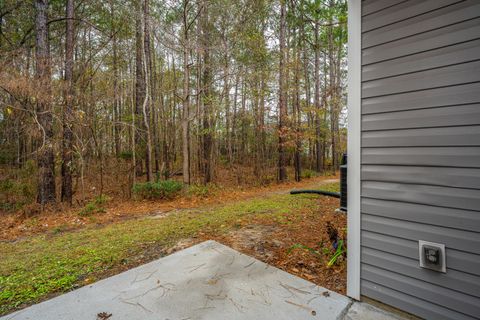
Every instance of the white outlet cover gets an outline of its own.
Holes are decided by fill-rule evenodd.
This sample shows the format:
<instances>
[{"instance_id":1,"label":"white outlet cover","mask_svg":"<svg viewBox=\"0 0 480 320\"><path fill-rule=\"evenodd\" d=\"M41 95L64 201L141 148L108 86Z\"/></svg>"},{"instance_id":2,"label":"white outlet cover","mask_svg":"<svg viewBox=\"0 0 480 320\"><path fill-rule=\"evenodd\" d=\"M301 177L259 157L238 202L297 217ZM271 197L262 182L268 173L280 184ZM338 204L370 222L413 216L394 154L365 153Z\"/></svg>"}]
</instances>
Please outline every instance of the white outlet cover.
<instances>
[{"instance_id":1,"label":"white outlet cover","mask_svg":"<svg viewBox=\"0 0 480 320\"><path fill-rule=\"evenodd\" d=\"M446 256L445 245L443 244L437 243L421 240L418 241L419 245L419 257L420 267L439 272L446 273ZM435 247L439 248L441 252L440 257L441 266L438 269L430 266L426 264L425 259L423 252L423 248L425 245L428 246Z\"/></svg>"}]
</instances>

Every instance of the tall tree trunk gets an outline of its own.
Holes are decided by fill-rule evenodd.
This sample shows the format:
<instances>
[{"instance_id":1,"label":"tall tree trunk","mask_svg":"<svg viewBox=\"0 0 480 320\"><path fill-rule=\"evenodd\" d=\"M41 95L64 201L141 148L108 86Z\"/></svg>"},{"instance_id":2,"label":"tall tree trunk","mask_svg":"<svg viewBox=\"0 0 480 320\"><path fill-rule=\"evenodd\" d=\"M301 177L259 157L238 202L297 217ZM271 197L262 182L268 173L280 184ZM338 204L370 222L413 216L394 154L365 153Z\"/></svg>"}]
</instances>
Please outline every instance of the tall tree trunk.
<instances>
[{"instance_id":1,"label":"tall tree trunk","mask_svg":"<svg viewBox=\"0 0 480 320\"><path fill-rule=\"evenodd\" d=\"M35 26L36 37L35 44L36 48L35 52L36 56L36 72L35 77L40 89L38 92L39 96L37 100L37 120L43 135L43 142L38 154L38 189L37 202L41 204L52 203L56 202L55 181L55 173L53 143L53 120L51 102L51 81L50 58L47 17L48 5L48 0L35 0L36 13Z\"/></svg>"},{"instance_id":2,"label":"tall tree trunk","mask_svg":"<svg viewBox=\"0 0 480 320\"><path fill-rule=\"evenodd\" d=\"M62 155L62 163L61 172L62 176L61 201L64 202L72 203L72 170L73 134L72 130L73 106L73 98L74 94L73 81L73 69L74 63L73 59L74 47L74 0L67 0L66 9L66 40L65 63L65 82L66 86L65 93L65 103L63 115L63 132Z\"/></svg>"},{"instance_id":3,"label":"tall tree trunk","mask_svg":"<svg viewBox=\"0 0 480 320\"><path fill-rule=\"evenodd\" d=\"M230 89L229 74L228 76L229 70L229 66L227 46L225 43L224 63L223 67L224 85L223 91L225 108L225 150L227 154L229 161L231 161L230 157L231 145L230 133L231 121L230 97Z\"/></svg>"},{"instance_id":4,"label":"tall tree trunk","mask_svg":"<svg viewBox=\"0 0 480 320\"><path fill-rule=\"evenodd\" d=\"M302 23L300 31L302 39L303 50L302 54L303 64L304 77L305 93L306 104L307 114L307 125L309 128L313 127L313 123L311 120L311 113L310 109L311 103L311 89L308 54L308 50L306 45L307 43L305 36L304 26ZM314 147L313 145L313 141L310 136L308 139L308 161L310 169L313 168L313 162L314 156L313 151Z\"/></svg>"},{"instance_id":5,"label":"tall tree trunk","mask_svg":"<svg viewBox=\"0 0 480 320\"><path fill-rule=\"evenodd\" d=\"M210 58L210 27L208 7L208 1L203 1L203 6L201 16L201 28L203 60L203 66L202 87L203 91L202 95L203 109L203 166L204 183L206 184L212 181L213 175L213 127L212 118L213 120L212 101L212 70Z\"/></svg>"},{"instance_id":6,"label":"tall tree trunk","mask_svg":"<svg viewBox=\"0 0 480 320\"><path fill-rule=\"evenodd\" d=\"M260 131L260 148L261 154L262 166L265 167L266 145L266 141L265 118L265 109L266 101L265 97L267 89L266 88L266 77L265 72L261 73L260 96L260 117L259 121Z\"/></svg>"},{"instance_id":7,"label":"tall tree trunk","mask_svg":"<svg viewBox=\"0 0 480 320\"><path fill-rule=\"evenodd\" d=\"M191 184L190 167L190 103L189 64L189 37L188 14L188 6L189 2L188 0L184 0L183 5L183 78L183 94L182 101L183 105L181 125L182 127L182 141L183 175L183 182L186 184Z\"/></svg>"},{"instance_id":8,"label":"tall tree trunk","mask_svg":"<svg viewBox=\"0 0 480 320\"><path fill-rule=\"evenodd\" d=\"M286 153L285 149L286 135L287 107L286 76L285 64L286 54L286 46L285 42L286 28L286 0L280 0L281 7L280 22L280 37L279 35L280 49L279 74L279 113L278 132L279 136L278 147L278 177L279 181L284 181L287 179L286 162Z\"/></svg>"},{"instance_id":9,"label":"tall tree trunk","mask_svg":"<svg viewBox=\"0 0 480 320\"><path fill-rule=\"evenodd\" d=\"M144 71L145 93L144 101L142 106L145 131L146 131L146 158L147 180L149 182L153 181L152 145L152 139L150 119L151 112L150 112L152 104L151 101L151 91L150 93L151 85L151 47L150 43L149 0L144 0L144 13L143 17L144 31L144 44L143 59Z\"/></svg>"},{"instance_id":10,"label":"tall tree trunk","mask_svg":"<svg viewBox=\"0 0 480 320\"><path fill-rule=\"evenodd\" d=\"M320 85L321 87L320 78L320 48L319 25L319 21L315 21L314 30L315 43L314 44L314 74L315 86L314 93L315 115L315 130L316 152L316 171L321 172L323 168L323 154L322 135L321 112L322 110L320 96Z\"/></svg>"},{"instance_id":11,"label":"tall tree trunk","mask_svg":"<svg viewBox=\"0 0 480 320\"><path fill-rule=\"evenodd\" d=\"M293 109L294 111L293 116L295 124L295 152L294 156L295 176L296 181L301 181L301 136L300 138L301 130L301 121L300 98L300 40L295 41L296 47L294 56L295 62L294 67L295 65L294 80L295 84L294 97L294 102ZM294 40L296 37L296 33L294 33Z\"/></svg>"},{"instance_id":12,"label":"tall tree trunk","mask_svg":"<svg viewBox=\"0 0 480 320\"><path fill-rule=\"evenodd\" d=\"M137 131L135 135L135 143L137 151L137 158L135 164L137 177L142 174L142 161L138 156L141 153L137 150L143 145L143 136L144 122L140 121L143 119L143 106L146 97L145 93L146 85L145 80L144 55L143 20L142 0L136 0L136 14L135 37L136 41L135 62L135 112L136 116L135 127Z\"/></svg>"},{"instance_id":13,"label":"tall tree trunk","mask_svg":"<svg viewBox=\"0 0 480 320\"><path fill-rule=\"evenodd\" d=\"M154 47L155 47L154 42L152 45L153 49L149 49L150 55L150 86L151 106L152 128L152 132L154 159L154 169L157 176L159 177L160 164L160 149L161 143L159 135L159 113L157 108L157 101L160 109L163 109L163 96L162 92L158 89L158 82L161 82L161 78L157 83L158 77L156 66L156 59ZM154 94L158 91L160 91L159 94ZM149 28L150 30L150 19L149 21Z\"/></svg>"},{"instance_id":14,"label":"tall tree trunk","mask_svg":"<svg viewBox=\"0 0 480 320\"><path fill-rule=\"evenodd\" d=\"M239 68L236 75L235 80L234 96L233 101L233 106L232 119L230 136L229 161L230 164L233 164L235 160L234 157L235 150L237 149L237 133L236 135L237 129L237 125L236 127L237 121L237 108L238 92L240 72L240 68Z\"/></svg>"},{"instance_id":15,"label":"tall tree trunk","mask_svg":"<svg viewBox=\"0 0 480 320\"><path fill-rule=\"evenodd\" d=\"M121 139L120 135L121 127L121 104L119 96L119 87L118 83L119 79L118 60L118 41L117 32L115 26L113 22L115 18L114 2L111 0L110 5L110 10L112 22L112 27L113 37L112 41L113 59L113 90L114 98L113 96L114 132L114 140L115 154L118 158L121 152Z\"/></svg>"}]
</instances>

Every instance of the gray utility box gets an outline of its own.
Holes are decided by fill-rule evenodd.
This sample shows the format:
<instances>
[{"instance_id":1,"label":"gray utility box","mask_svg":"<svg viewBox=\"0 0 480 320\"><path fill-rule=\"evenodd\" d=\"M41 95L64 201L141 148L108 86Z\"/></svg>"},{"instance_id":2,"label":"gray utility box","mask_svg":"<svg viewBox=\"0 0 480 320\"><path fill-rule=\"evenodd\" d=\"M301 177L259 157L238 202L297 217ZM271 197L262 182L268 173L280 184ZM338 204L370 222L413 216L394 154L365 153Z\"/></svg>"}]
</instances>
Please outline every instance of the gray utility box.
<instances>
[{"instance_id":1,"label":"gray utility box","mask_svg":"<svg viewBox=\"0 0 480 320\"><path fill-rule=\"evenodd\" d=\"M446 262L445 245L443 244L436 243L420 240L419 241L419 257L420 267L440 272L446 273Z\"/></svg>"}]
</instances>

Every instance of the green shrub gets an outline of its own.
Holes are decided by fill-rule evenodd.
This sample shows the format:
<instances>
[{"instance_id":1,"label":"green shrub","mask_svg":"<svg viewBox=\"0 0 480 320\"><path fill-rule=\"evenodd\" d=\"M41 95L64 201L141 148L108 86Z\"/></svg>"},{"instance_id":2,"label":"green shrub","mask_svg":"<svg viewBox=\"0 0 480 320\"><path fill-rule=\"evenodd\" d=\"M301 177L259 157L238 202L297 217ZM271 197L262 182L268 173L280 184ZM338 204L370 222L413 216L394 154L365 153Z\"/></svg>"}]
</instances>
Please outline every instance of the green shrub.
<instances>
[{"instance_id":1,"label":"green shrub","mask_svg":"<svg viewBox=\"0 0 480 320\"><path fill-rule=\"evenodd\" d=\"M79 215L84 216L89 216L95 214L101 213L105 213L106 211L104 207L104 203L105 205L110 199L111 198L105 195L96 196L93 200L86 204L84 208L79 212Z\"/></svg>"},{"instance_id":2,"label":"green shrub","mask_svg":"<svg viewBox=\"0 0 480 320\"><path fill-rule=\"evenodd\" d=\"M133 153L130 151L123 151L119 153L118 158L125 160L131 160L133 157Z\"/></svg>"},{"instance_id":3,"label":"green shrub","mask_svg":"<svg viewBox=\"0 0 480 320\"><path fill-rule=\"evenodd\" d=\"M23 179L27 179L27 180L31 181L32 177L36 177L37 173L37 165L35 161L31 160L27 160L24 165L22 169L18 172L20 177Z\"/></svg>"},{"instance_id":4,"label":"green shrub","mask_svg":"<svg viewBox=\"0 0 480 320\"><path fill-rule=\"evenodd\" d=\"M138 183L133 186L133 194L141 198L146 199L169 199L173 198L179 194L183 187L183 184L177 181L173 180L164 180L162 181L154 182Z\"/></svg>"},{"instance_id":5,"label":"green shrub","mask_svg":"<svg viewBox=\"0 0 480 320\"><path fill-rule=\"evenodd\" d=\"M90 202L85 205L85 206L79 213L80 216L88 216L99 213L104 213L105 211L105 209L104 208L97 205L93 202Z\"/></svg>"},{"instance_id":6,"label":"green shrub","mask_svg":"<svg viewBox=\"0 0 480 320\"><path fill-rule=\"evenodd\" d=\"M106 203L112 199L108 196L103 194L94 198L93 203L95 203L97 205L102 205Z\"/></svg>"},{"instance_id":7,"label":"green shrub","mask_svg":"<svg viewBox=\"0 0 480 320\"><path fill-rule=\"evenodd\" d=\"M301 173L301 177L307 179L314 177L316 177L318 175L317 172L314 171L309 169L303 169Z\"/></svg>"},{"instance_id":8,"label":"green shrub","mask_svg":"<svg viewBox=\"0 0 480 320\"><path fill-rule=\"evenodd\" d=\"M0 183L0 192L4 193L9 192L14 188L14 182L11 180L1 180Z\"/></svg>"},{"instance_id":9,"label":"green shrub","mask_svg":"<svg viewBox=\"0 0 480 320\"><path fill-rule=\"evenodd\" d=\"M12 211L17 210L21 208L25 205L30 203L34 201L36 193L36 187L34 183L30 183L27 179L14 180L8 179L0 180L0 210L8 211Z\"/></svg>"}]
</instances>

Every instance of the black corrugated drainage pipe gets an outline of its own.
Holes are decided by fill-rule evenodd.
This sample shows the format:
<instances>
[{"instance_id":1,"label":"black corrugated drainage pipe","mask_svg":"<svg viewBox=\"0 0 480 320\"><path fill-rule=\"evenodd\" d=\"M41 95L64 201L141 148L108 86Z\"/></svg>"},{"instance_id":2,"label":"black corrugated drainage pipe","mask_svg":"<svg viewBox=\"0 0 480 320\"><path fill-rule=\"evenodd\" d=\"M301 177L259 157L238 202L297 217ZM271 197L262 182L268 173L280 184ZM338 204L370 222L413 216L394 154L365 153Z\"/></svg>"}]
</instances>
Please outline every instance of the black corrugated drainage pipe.
<instances>
[{"instance_id":1,"label":"black corrugated drainage pipe","mask_svg":"<svg viewBox=\"0 0 480 320\"><path fill-rule=\"evenodd\" d=\"M347 210L347 154L343 154L342 160L342 164L340 167L340 192L333 192L321 190L293 190L289 193L293 195L298 194L318 194L338 198L340 198L340 210L346 212Z\"/></svg>"},{"instance_id":2,"label":"black corrugated drainage pipe","mask_svg":"<svg viewBox=\"0 0 480 320\"><path fill-rule=\"evenodd\" d=\"M332 192L320 190L293 190L289 193L293 195L296 194L317 194L324 195L337 198L340 198L341 194L338 192Z\"/></svg>"}]
</instances>

